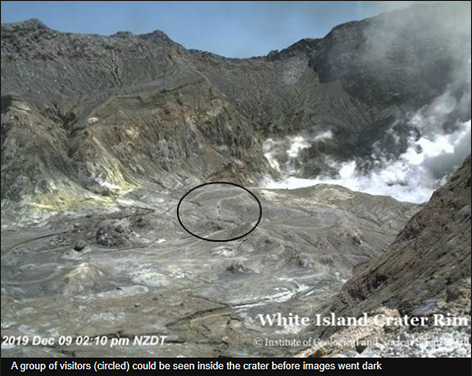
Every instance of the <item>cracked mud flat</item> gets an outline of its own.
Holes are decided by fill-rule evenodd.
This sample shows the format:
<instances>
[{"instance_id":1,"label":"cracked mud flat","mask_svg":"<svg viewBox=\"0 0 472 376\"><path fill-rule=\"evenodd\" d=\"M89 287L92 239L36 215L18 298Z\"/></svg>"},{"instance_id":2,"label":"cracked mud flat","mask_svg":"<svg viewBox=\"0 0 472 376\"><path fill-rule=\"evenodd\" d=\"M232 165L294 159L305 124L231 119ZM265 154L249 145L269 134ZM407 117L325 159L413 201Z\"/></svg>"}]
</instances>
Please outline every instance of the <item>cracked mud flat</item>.
<instances>
[{"instance_id":1,"label":"cracked mud flat","mask_svg":"<svg viewBox=\"0 0 472 376\"><path fill-rule=\"evenodd\" d=\"M2 356L96 356L172 357L261 356L286 356L300 352L300 348L272 347L256 348L253 343L256 338L298 338L301 328L263 327L257 318L258 314L291 313L306 316L314 316L353 274L353 268L363 264L386 249L409 218L417 211L417 207L385 197L375 197L332 186L317 186L292 191L249 188L261 202L264 213L260 224L251 234L236 241L219 243L200 240L190 235L181 227L176 214L177 204L186 191L160 192L143 189L116 201L116 210L106 213L94 212L84 216L58 213L39 223L23 228L10 224L2 224L1 242L2 250L1 274L2 282L2 337L7 335L51 338L84 336L134 339L141 335L168 335L166 344L162 346L38 346L2 346ZM253 198L222 186L213 186L210 194L199 194L191 199L200 210L191 210L191 223L207 232L209 237L216 237L223 231L241 231L241 218L252 224L256 212ZM220 216L214 209L221 208Z\"/></svg>"}]
</instances>

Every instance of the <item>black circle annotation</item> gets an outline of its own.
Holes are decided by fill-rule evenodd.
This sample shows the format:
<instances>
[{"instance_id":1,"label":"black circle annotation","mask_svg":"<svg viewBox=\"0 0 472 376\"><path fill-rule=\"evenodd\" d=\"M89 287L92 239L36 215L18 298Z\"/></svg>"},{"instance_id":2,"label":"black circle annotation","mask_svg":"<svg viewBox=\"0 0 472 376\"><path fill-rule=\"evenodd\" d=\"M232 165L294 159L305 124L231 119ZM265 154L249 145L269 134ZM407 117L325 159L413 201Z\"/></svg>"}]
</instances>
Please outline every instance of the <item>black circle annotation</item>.
<instances>
[{"instance_id":1,"label":"black circle annotation","mask_svg":"<svg viewBox=\"0 0 472 376\"><path fill-rule=\"evenodd\" d=\"M180 224L185 231L191 235L201 240L212 242L228 242L237 240L249 235L251 233L257 228L260 223L262 219L262 206L260 201L255 194L246 188L238 184L229 182L210 182L208 183L202 184L193 188L184 195L180 200L177 207L177 217ZM180 210L182 203L187 196L196 190L209 185L217 185L215 184L225 185L229 185L237 187L244 190L248 193L254 198L258 205L259 209L259 214L258 219L255 225L247 232L241 235L234 238L228 239L213 239L205 238L196 234L191 232L183 223L181 217Z\"/></svg>"}]
</instances>

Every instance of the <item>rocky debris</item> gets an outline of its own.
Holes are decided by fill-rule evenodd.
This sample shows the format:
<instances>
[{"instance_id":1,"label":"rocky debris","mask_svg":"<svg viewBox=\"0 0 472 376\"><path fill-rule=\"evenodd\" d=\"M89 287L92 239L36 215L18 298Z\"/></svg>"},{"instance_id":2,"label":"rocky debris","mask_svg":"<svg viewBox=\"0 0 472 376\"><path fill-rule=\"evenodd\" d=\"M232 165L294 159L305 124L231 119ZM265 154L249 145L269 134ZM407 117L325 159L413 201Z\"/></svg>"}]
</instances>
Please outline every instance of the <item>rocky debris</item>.
<instances>
[{"instance_id":1,"label":"rocky debris","mask_svg":"<svg viewBox=\"0 0 472 376\"><path fill-rule=\"evenodd\" d=\"M386 336L379 338L369 338L359 341L358 349L363 351L355 353L345 350L339 351L334 351L329 355L334 358L339 357L380 358L403 358L407 357L412 358L467 358L471 356L470 344L466 333L455 330L434 329L434 330L410 334L404 333L400 336Z\"/></svg>"},{"instance_id":2,"label":"rocky debris","mask_svg":"<svg viewBox=\"0 0 472 376\"><path fill-rule=\"evenodd\" d=\"M141 215L138 215L133 218L134 226L140 229L146 228L145 227L149 224L145 217Z\"/></svg>"},{"instance_id":3,"label":"rocky debris","mask_svg":"<svg viewBox=\"0 0 472 376\"><path fill-rule=\"evenodd\" d=\"M243 262L239 261L235 262L234 262L226 268L227 271L236 274L241 274L256 273L260 273L260 271L256 269L246 266Z\"/></svg>"},{"instance_id":4,"label":"rocky debris","mask_svg":"<svg viewBox=\"0 0 472 376\"><path fill-rule=\"evenodd\" d=\"M121 223L106 222L101 224L96 233L96 240L97 244L108 247L118 247L123 246L128 244L130 239L130 230Z\"/></svg>"},{"instance_id":5,"label":"rocky debris","mask_svg":"<svg viewBox=\"0 0 472 376\"><path fill-rule=\"evenodd\" d=\"M136 235L140 232L146 231L150 224L148 216L153 210L145 210L137 208L132 210L123 209L112 213L88 214L69 226L68 229L55 236L50 240L50 244L55 247L64 246L68 246L77 252L82 252L89 249L93 244L97 244L108 247L119 247L131 244L138 240ZM56 220L51 221L52 227Z\"/></svg>"},{"instance_id":6,"label":"rocky debris","mask_svg":"<svg viewBox=\"0 0 472 376\"><path fill-rule=\"evenodd\" d=\"M85 241L81 240L80 240L75 243L74 248L75 251L80 252L84 250L87 246L87 243Z\"/></svg>"},{"instance_id":7,"label":"rocky debris","mask_svg":"<svg viewBox=\"0 0 472 376\"><path fill-rule=\"evenodd\" d=\"M301 354L301 357L314 358L323 358L327 357L335 350L328 346L322 346L313 351L308 353L308 352Z\"/></svg>"}]
</instances>

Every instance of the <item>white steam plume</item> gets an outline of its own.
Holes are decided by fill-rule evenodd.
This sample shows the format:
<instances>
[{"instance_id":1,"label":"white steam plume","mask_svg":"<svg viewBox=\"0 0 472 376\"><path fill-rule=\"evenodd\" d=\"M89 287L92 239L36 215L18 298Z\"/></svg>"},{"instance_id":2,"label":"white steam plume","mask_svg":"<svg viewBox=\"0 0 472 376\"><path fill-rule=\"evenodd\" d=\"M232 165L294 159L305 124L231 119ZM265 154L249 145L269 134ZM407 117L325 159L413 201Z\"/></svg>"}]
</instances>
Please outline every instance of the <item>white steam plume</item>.
<instances>
[{"instance_id":1,"label":"white steam plume","mask_svg":"<svg viewBox=\"0 0 472 376\"><path fill-rule=\"evenodd\" d=\"M439 98L425 110L421 111L411 119L410 124L416 131L410 136L408 149L397 160L387 160L381 155L376 156L379 166L364 174L359 171L355 160L339 164L332 163L332 167L336 168L339 172L336 178L320 176L315 179L302 179L294 177L289 177L282 181L267 181L266 188L283 188L294 189L319 184L332 184L344 186L353 190L378 195L389 195L401 201L420 203L427 201L438 187L445 182L449 174L459 167L471 152L471 121L456 123L453 131L446 131L443 126L448 116L456 109L457 103L450 95L446 94Z\"/></svg>"}]
</instances>

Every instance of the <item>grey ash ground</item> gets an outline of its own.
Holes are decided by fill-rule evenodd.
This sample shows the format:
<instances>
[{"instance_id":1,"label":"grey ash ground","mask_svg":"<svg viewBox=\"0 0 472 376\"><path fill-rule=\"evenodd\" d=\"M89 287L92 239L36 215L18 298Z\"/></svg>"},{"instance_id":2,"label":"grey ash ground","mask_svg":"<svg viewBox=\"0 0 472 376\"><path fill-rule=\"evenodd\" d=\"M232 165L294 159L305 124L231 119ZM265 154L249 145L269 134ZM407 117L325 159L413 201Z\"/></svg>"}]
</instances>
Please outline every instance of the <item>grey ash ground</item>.
<instances>
[{"instance_id":1,"label":"grey ash ground","mask_svg":"<svg viewBox=\"0 0 472 376\"><path fill-rule=\"evenodd\" d=\"M128 347L111 349L106 347L24 347L2 348L2 355L41 356L45 355L107 356L219 356L286 355L301 349L270 348L258 349L253 346L254 337L280 338L285 333L279 328L266 328L251 320L259 314L294 311L308 316L313 315L352 274L353 267L366 262L386 248L417 207L384 197L376 197L355 193L340 187L321 186L294 191L251 189L263 203L264 215L260 226L248 237L230 243L211 243L197 239L183 230L176 217L176 205L185 191L164 193L148 192L150 200L138 201L137 197L147 197L144 191L132 195L112 213L53 218L33 227L27 232L14 226L2 226L2 335L57 337L62 335L115 336L131 338L143 334L169 335L169 343L162 347ZM223 198L229 193L226 188L214 186L214 191L205 199L224 210ZM249 209L254 205L254 199L247 197Z\"/></svg>"},{"instance_id":2,"label":"grey ash ground","mask_svg":"<svg viewBox=\"0 0 472 376\"><path fill-rule=\"evenodd\" d=\"M182 199L178 208L178 213L182 226L191 234L209 241L221 241L236 240L251 233L259 224L263 214L263 210L257 197L243 187L225 183L212 183L197 188L189 192Z\"/></svg>"}]
</instances>

